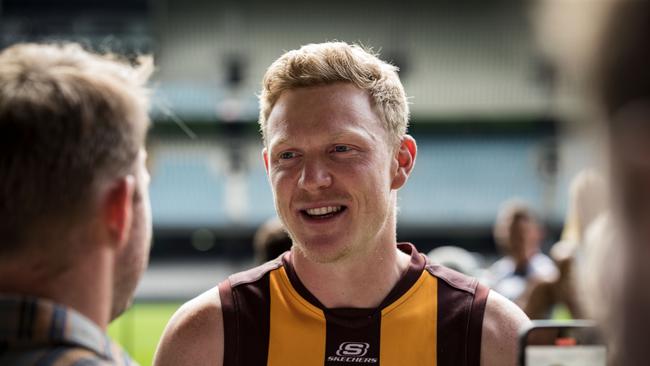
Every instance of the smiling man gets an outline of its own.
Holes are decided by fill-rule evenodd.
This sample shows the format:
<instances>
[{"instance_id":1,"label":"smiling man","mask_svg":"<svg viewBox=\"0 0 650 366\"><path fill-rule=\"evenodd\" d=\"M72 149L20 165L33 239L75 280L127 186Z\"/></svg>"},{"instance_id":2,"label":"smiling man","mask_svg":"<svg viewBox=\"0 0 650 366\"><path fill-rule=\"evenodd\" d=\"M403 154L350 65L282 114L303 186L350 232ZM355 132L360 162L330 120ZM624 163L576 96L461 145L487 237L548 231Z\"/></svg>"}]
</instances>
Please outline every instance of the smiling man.
<instances>
[{"instance_id":1,"label":"smiling man","mask_svg":"<svg viewBox=\"0 0 650 366\"><path fill-rule=\"evenodd\" d=\"M405 185L414 166L417 150L415 140L407 134L408 103L396 69L360 47L343 43L325 43L308 45L286 53L269 67L263 81L260 122L265 144L263 155L278 214L294 243L293 249L275 260L243 273L237 274L183 306L172 319L165 332L155 360L158 365L397 365L516 365L517 332L528 321L523 312L512 303L468 277L431 263L410 244L396 242L396 192Z\"/></svg>"}]
</instances>

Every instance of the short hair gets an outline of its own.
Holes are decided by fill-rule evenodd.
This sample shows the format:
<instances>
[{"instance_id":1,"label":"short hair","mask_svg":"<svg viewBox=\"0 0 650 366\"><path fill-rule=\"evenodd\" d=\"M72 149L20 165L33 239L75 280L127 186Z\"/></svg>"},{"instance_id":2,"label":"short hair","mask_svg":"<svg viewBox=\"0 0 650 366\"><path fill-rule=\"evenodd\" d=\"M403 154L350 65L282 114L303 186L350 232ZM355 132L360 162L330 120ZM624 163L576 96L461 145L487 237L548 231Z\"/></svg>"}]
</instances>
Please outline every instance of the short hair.
<instances>
[{"instance_id":1,"label":"short hair","mask_svg":"<svg viewBox=\"0 0 650 366\"><path fill-rule=\"evenodd\" d=\"M32 233L41 225L47 228L53 219L71 223L90 209L96 182L132 171L138 152L144 144L148 126L149 90L144 86L153 69L151 57L140 58L139 65L135 66L112 55L99 55L87 51L77 44L17 44L0 52L0 211L0 253L7 253L17 249L28 233Z\"/></svg>"},{"instance_id":2,"label":"short hair","mask_svg":"<svg viewBox=\"0 0 650 366\"><path fill-rule=\"evenodd\" d=\"M512 246L511 237L518 224L525 221L538 221L534 213L527 203L521 200L513 199L502 204L497 215L493 231L494 238L497 245L505 254L510 254L512 250Z\"/></svg>"},{"instance_id":3,"label":"short hair","mask_svg":"<svg viewBox=\"0 0 650 366\"><path fill-rule=\"evenodd\" d=\"M406 134L409 117L409 109L406 94L397 72L399 68L381 60L371 50L355 44L350 45L344 42L325 42L327 43L305 45L298 49L287 52L269 66L264 76L260 100L260 109L259 124L264 141L266 142L266 123L273 107L283 91L297 88L332 84L339 82L352 83L359 88L368 92L374 105L376 111L382 119L387 132L397 141Z\"/></svg>"}]
</instances>

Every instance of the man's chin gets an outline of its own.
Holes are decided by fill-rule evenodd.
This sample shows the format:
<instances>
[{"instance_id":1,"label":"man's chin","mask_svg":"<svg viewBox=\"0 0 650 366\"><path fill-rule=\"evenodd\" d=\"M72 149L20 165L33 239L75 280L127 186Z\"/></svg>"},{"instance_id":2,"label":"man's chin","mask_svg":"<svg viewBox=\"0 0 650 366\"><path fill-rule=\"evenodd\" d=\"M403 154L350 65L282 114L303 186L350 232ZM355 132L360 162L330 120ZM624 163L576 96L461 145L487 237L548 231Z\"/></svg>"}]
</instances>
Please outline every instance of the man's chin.
<instances>
[{"instance_id":1,"label":"man's chin","mask_svg":"<svg viewBox=\"0 0 650 366\"><path fill-rule=\"evenodd\" d=\"M336 247L329 245L329 246L309 244L295 243L295 246L300 253L308 260L315 263L323 264L327 264L339 262L348 256L350 252L349 247Z\"/></svg>"}]
</instances>

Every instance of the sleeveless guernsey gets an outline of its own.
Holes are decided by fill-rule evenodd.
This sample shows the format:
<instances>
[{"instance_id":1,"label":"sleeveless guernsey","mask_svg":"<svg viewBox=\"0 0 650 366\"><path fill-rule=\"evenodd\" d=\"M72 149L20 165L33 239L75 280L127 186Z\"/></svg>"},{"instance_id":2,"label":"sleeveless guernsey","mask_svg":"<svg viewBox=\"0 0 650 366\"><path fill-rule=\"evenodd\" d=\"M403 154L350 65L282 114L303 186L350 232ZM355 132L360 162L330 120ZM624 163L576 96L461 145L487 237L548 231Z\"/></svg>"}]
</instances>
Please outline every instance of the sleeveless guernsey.
<instances>
[{"instance_id":1,"label":"sleeveless guernsey","mask_svg":"<svg viewBox=\"0 0 650 366\"><path fill-rule=\"evenodd\" d=\"M483 316L489 290L474 279L438 265L432 264L410 244L398 244L399 249L411 256L409 268L379 307L373 309L341 308L327 309L302 284L292 268L290 251L275 260L251 270L233 275L219 285L224 325L224 366L323 366L381 365L386 366L479 366Z\"/></svg>"}]
</instances>

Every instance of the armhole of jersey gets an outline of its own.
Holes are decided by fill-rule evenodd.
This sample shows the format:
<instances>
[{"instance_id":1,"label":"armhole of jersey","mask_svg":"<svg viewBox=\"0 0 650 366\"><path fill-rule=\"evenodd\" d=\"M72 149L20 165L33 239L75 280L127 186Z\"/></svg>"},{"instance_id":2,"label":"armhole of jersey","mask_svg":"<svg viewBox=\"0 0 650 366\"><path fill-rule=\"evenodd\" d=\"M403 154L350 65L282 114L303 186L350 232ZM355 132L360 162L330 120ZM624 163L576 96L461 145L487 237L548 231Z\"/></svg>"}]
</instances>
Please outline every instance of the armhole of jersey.
<instances>
[{"instance_id":1,"label":"armhole of jersey","mask_svg":"<svg viewBox=\"0 0 650 366\"><path fill-rule=\"evenodd\" d=\"M468 365L473 365L480 366L481 347L483 322L487 299L490 289L477 281L477 284L472 305L470 309L468 344Z\"/></svg>"},{"instance_id":2,"label":"armhole of jersey","mask_svg":"<svg viewBox=\"0 0 650 366\"><path fill-rule=\"evenodd\" d=\"M238 329L237 314L234 301L234 296L229 278L218 285L223 322L223 349L224 355L223 362L223 366L232 366L237 365L239 352L238 345L239 336L238 333Z\"/></svg>"}]
</instances>

